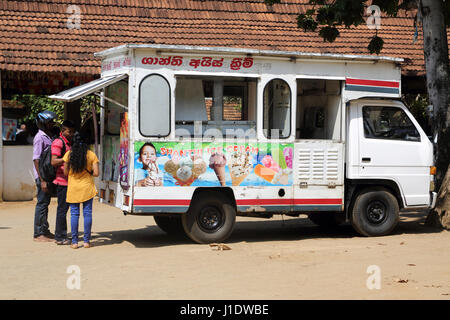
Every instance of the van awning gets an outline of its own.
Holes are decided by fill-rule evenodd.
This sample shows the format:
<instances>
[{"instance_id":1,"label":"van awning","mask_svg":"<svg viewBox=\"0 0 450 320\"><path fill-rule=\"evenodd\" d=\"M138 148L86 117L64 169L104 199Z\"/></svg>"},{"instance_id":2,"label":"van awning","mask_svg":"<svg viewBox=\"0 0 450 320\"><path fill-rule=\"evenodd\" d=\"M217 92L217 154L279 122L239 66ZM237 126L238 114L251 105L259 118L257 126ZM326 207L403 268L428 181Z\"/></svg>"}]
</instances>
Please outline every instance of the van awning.
<instances>
[{"instance_id":1,"label":"van awning","mask_svg":"<svg viewBox=\"0 0 450 320\"><path fill-rule=\"evenodd\" d=\"M125 73L126 74L120 74L102 77L102 78L94 80L85 84L66 90L54 95L49 96L49 98L66 102L71 102L98 91L127 77L129 75Z\"/></svg>"}]
</instances>

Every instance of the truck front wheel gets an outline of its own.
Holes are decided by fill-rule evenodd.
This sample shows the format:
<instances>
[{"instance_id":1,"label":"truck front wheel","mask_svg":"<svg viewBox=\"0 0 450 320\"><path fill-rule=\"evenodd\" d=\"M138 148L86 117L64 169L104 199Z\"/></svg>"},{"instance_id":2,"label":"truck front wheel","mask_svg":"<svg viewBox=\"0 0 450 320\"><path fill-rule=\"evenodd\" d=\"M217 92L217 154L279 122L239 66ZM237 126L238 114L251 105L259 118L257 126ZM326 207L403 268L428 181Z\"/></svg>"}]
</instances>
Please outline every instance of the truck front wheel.
<instances>
[{"instance_id":1,"label":"truck front wheel","mask_svg":"<svg viewBox=\"0 0 450 320\"><path fill-rule=\"evenodd\" d=\"M399 220L399 205L394 195L384 188L365 189L357 195L353 207L351 218L353 228L359 233L364 236L381 236L390 234L397 225Z\"/></svg>"},{"instance_id":2,"label":"truck front wheel","mask_svg":"<svg viewBox=\"0 0 450 320\"><path fill-rule=\"evenodd\" d=\"M218 192L203 192L194 199L188 212L182 215L182 223L185 233L194 241L198 243L208 243L221 242L228 238L232 232L235 223L236 215L236 209L226 195Z\"/></svg>"}]
</instances>

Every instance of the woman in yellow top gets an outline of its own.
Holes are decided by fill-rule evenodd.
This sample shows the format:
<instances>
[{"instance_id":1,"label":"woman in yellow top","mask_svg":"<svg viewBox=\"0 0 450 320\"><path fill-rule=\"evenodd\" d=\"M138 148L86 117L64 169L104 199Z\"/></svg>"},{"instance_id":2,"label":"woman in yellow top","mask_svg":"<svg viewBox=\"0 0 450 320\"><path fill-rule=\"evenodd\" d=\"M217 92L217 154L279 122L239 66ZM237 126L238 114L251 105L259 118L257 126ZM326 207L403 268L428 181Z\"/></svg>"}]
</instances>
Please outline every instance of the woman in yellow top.
<instances>
[{"instance_id":1,"label":"woman in yellow top","mask_svg":"<svg viewBox=\"0 0 450 320\"><path fill-rule=\"evenodd\" d=\"M78 132L74 134L71 150L64 155L64 172L68 177L68 184L66 201L70 206L71 216L72 248L78 248L78 225L80 213L80 204L83 203L84 231L84 248L90 248L90 244L92 221L92 209L93 199L97 192L93 179L99 175L99 161L94 152L88 150L88 146L83 140Z\"/></svg>"}]
</instances>

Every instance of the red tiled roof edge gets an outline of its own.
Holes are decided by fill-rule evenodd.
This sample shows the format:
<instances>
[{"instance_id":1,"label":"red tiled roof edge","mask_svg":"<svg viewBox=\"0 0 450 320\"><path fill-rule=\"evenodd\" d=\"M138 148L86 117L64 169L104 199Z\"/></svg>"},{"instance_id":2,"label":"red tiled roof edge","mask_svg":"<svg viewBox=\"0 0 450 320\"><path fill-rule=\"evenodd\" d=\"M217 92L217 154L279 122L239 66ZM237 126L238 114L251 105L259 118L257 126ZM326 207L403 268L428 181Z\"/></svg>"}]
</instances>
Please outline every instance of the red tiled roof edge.
<instances>
[{"instance_id":1,"label":"red tiled roof edge","mask_svg":"<svg viewBox=\"0 0 450 320\"><path fill-rule=\"evenodd\" d=\"M284 0L272 7L266 6L263 0L229 0L225 1L187 0L168 1L146 0L42 0L38 1L0 1L0 69L15 71L50 72L73 72L85 74L100 74L100 60L95 58L93 53L128 43L147 43L217 47L251 48L263 50L273 50L368 55L367 45L375 32L362 25L356 27L339 29L341 34L334 43L324 42L316 32L305 32L297 27L296 20L298 13L306 12L308 0ZM381 26L377 33L386 41L381 55L404 58L402 69L404 75L424 75L424 66L422 33L419 28L417 40L413 43L414 29L414 13L400 12L398 18L382 17ZM72 28L78 21L74 13L80 13L80 29Z\"/></svg>"}]
</instances>

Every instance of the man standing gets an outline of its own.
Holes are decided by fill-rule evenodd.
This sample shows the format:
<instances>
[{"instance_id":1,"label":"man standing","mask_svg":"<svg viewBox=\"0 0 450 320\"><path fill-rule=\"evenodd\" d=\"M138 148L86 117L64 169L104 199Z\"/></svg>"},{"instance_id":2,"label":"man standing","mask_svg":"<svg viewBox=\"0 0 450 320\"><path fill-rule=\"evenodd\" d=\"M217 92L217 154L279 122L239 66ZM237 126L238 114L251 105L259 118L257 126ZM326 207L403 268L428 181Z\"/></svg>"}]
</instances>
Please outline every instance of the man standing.
<instances>
[{"instance_id":1,"label":"man standing","mask_svg":"<svg viewBox=\"0 0 450 320\"><path fill-rule=\"evenodd\" d=\"M75 129L75 124L69 120L65 120L62 125L60 135L57 139L54 140L51 146L51 163L56 169L56 177L53 182L56 186L56 191L58 203L57 208L55 232L55 242L59 245L67 245L71 243L67 238L67 212L70 206L66 202L67 185L68 183L67 176L64 175L64 164L63 157L66 152L70 150L72 139Z\"/></svg>"},{"instance_id":2,"label":"man standing","mask_svg":"<svg viewBox=\"0 0 450 320\"><path fill-rule=\"evenodd\" d=\"M33 161L34 165L33 169L35 181L37 186L37 203L35 208L34 231L34 241L45 242L53 241L54 234L50 234L48 220L48 209L51 199L51 192L48 183L41 178L39 171L39 163L42 152L52 143L51 133L56 115L54 112L48 111L43 111L36 116L36 125L38 126L39 130L33 140Z\"/></svg>"}]
</instances>

